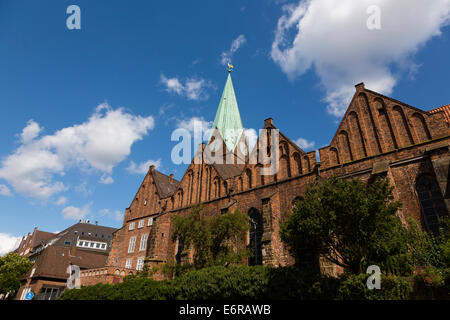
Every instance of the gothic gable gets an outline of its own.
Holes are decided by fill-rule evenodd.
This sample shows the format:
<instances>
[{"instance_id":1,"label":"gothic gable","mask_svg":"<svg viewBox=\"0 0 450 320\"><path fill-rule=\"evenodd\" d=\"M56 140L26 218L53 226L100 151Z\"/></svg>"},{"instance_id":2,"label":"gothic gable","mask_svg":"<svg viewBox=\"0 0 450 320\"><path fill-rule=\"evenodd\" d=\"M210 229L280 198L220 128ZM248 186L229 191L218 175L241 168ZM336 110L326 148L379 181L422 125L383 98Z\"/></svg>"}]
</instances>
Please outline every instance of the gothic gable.
<instances>
[{"instance_id":1,"label":"gothic gable","mask_svg":"<svg viewBox=\"0 0 450 320\"><path fill-rule=\"evenodd\" d=\"M358 84L356 88L356 92L329 146L319 149L321 162L324 167L329 167L400 149L448 135L448 129L444 128L445 123L441 119L441 115L432 114L364 88L364 84Z\"/></svg>"}]
</instances>

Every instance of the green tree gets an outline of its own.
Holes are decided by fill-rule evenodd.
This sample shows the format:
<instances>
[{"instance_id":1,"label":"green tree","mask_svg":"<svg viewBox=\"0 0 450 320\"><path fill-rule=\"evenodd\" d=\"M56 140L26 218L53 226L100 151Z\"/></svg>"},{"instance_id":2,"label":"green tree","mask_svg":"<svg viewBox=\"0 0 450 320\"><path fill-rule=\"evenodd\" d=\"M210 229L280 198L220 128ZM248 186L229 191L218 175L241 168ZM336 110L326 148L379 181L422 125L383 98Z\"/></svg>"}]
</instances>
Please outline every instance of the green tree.
<instances>
[{"instance_id":1,"label":"green tree","mask_svg":"<svg viewBox=\"0 0 450 320\"><path fill-rule=\"evenodd\" d=\"M26 258L15 253L10 253L0 258L0 294L5 294L5 296L8 292L10 297L14 297L18 290L20 286L20 280L31 267L34 264Z\"/></svg>"},{"instance_id":2,"label":"green tree","mask_svg":"<svg viewBox=\"0 0 450 320\"><path fill-rule=\"evenodd\" d=\"M450 268L450 219L447 217L442 219L440 233L436 235L421 230L415 220L411 219L407 220L409 225L408 240L408 245L412 256L413 262L415 266L432 266L438 268Z\"/></svg>"},{"instance_id":3,"label":"green tree","mask_svg":"<svg viewBox=\"0 0 450 320\"><path fill-rule=\"evenodd\" d=\"M249 229L249 220L247 216L238 211L212 216L206 216L200 207L195 207L187 216L177 215L173 217L174 225L173 241L178 240L186 249L193 248L194 252L193 260L195 268L198 269L208 266L219 265L225 265L239 263L244 257L246 250L241 248L240 244L242 244Z\"/></svg>"},{"instance_id":4,"label":"green tree","mask_svg":"<svg viewBox=\"0 0 450 320\"><path fill-rule=\"evenodd\" d=\"M407 273L411 271L411 264L406 241L406 229L396 215L397 210L402 206L399 202L392 201L392 188L387 179L378 179L371 184L367 184L358 179L347 180L332 177L328 180L323 179L307 186L303 200L297 203L288 219L282 224L280 233L283 241L288 244L297 262L301 259L302 251L307 248L331 262L343 267L346 272L358 274L362 272L367 265L376 264L386 271Z\"/></svg>"}]
</instances>

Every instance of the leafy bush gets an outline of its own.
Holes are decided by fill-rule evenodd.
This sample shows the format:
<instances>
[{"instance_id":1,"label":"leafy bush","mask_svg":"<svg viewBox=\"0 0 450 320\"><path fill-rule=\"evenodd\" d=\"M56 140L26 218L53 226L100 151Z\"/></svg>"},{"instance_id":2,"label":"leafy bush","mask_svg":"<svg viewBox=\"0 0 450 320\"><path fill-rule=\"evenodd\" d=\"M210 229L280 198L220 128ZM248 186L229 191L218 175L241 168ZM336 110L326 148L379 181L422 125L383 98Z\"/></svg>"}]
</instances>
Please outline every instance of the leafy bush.
<instances>
[{"instance_id":1,"label":"leafy bush","mask_svg":"<svg viewBox=\"0 0 450 320\"><path fill-rule=\"evenodd\" d=\"M413 262L415 266L433 266L439 268L446 268L450 267L450 256L448 252L449 240L444 234L434 235L421 230L420 229L416 221L412 219L408 219L409 228L408 237L408 245L412 256Z\"/></svg>"},{"instance_id":2,"label":"leafy bush","mask_svg":"<svg viewBox=\"0 0 450 320\"><path fill-rule=\"evenodd\" d=\"M381 288L372 290L368 289L366 284L367 280L370 275L366 274L361 274L357 275L348 275L343 278L341 282L336 295L336 299L341 300L400 300L409 299L412 289L411 284L404 278L398 277L391 275L381 277Z\"/></svg>"},{"instance_id":3,"label":"leafy bush","mask_svg":"<svg viewBox=\"0 0 450 320\"><path fill-rule=\"evenodd\" d=\"M217 265L240 264L247 253L247 249L240 246L233 248L229 243L241 244L243 243L249 229L249 220L248 216L238 211L212 216L206 216L201 207L196 207L187 215L177 215L173 216L174 228L173 241L178 240L179 245L185 246L185 250L194 249L193 264L196 269Z\"/></svg>"},{"instance_id":4,"label":"leafy bush","mask_svg":"<svg viewBox=\"0 0 450 320\"><path fill-rule=\"evenodd\" d=\"M368 274L354 275L346 275L342 278L324 277L315 272L291 267L281 268L274 268L262 266L235 266L228 268L217 266L198 270L192 271L172 280L156 281L146 278L136 277L115 285L98 284L94 286L66 291L60 299L67 300L167 300L175 299L180 300L258 300L262 299L281 300L306 300L325 299L329 300L374 299L408 299L411 292L411 285L403 278L392 276L382 277L381 290L368 290L366 284Z\"/></svg>"}]
</instances>

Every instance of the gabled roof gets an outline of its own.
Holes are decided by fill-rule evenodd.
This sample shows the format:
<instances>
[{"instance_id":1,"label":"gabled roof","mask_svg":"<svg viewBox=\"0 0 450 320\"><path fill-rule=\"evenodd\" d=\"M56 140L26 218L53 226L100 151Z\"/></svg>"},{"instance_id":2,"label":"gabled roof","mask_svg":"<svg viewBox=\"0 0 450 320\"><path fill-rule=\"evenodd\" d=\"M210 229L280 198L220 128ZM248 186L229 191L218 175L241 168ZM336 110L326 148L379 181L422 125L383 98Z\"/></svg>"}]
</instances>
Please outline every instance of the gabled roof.
<instances>
[{"instance_id":1,"label":"gabled roof","mask_svg":"<svg viewBox=\"0 0 450 320\"><path fill-rule=\"evenodd\" d=\"M152 170L152 174L157 191L161 199L165 198L173 194L176 190L179 183L180 182L172 178L172 182L170 177L156 170Z\"/></svg>"},{"instance_id":2,"label":"gabled roof","mask_svg":"<svg viewBox=\"0 0 450 320\"><path fill-rule=\"evenodd\" d=\"M55 234L49 232L41 231L36 229L33 235L31 247L34 248L39 245L43 244L49 240L55 237Z\"/></svg>"},{"instance_id":3,"label":"gabled roof","mask_svg":"<svg viewBox=\"0 0 450 320\"><path fill-rule=\"evenodd\" d=\"M242 173L242 169L238 166L233 164L218 164L214 163L212 165L220 177L224 180L240 175Z\"/></svg>"},{"instance_id":4,"label":"gabled roof","mask_svg":"<svg viewBox=\"0 0 450 320\"><path fill-rule=\"evenodd\" d=\"M108 256L106 252L102 253L98 252L91 252L77 249L74 247L70 247L51 246L42 251L42 252L31 269L26 273L25 278L30 277L32 271L34 268L33 277L46 277L58 279L67 279L68 275L67 272L67 268L70 264L77 265L82 269L102 267L106 265L107 258Z\"/></svg>"},{"instance_id":5,"label":"gabled roof","mask_svg":"<svg viewBox=\"0 0 450 320\"><path fill-rule=\"evenodd\" d=\"M230 73L229 72L227 79L222 95L212 128L212 131L217 128L223 139L228 149L233 152L235 149L244 130L234 90ZM211 132L210 141L213 134Z\"/></svg>"},{"instance_id":6,"label":"gabled roof","mask_svg":"<svg viewBox=\"0 0 450 320\"><path fill-rule=\"evenodd\" d=\"M443 112L445 121L450 125L450 103L449 105L443 106L429 111L430 114L433 114L439 112Z\"/></svg>"}]
</instances>

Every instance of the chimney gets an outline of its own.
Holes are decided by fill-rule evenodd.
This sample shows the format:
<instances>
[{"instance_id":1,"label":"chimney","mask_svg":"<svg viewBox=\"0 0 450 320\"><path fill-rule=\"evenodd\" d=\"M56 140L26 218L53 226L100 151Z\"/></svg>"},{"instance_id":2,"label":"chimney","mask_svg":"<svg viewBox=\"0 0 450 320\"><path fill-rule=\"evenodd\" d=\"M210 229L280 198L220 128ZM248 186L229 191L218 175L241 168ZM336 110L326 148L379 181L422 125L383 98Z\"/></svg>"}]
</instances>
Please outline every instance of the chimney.
<instances>
[{"instance_id":1,"label":"chimney","mask_svg":"<svg viewBox=\"0 0 450 320\"><path fill-rule=\"evenodd\" d=\"M203 142L199 144L198 149L198 150L203 152L205 148L206 145L205 142Z\"/></svg>"},{"instance_id":2,"label":"chimney","mask_svg":"<svg viewBox=\"0 0 450 320\"><path fill-rule=\"evenodd\" d=\"M153 166L152 164L149 168L150 173L151 172L154 172L155 168L154 164Z\"/></svg>"},{"instance_id":3,"label":"chimney","mask_svg":"<svg viewBox=\"0 0 450 320\"><path fill-rule=\"evenodd\" d=\"M98 225L98 221L95 221L95 225Z\"/></svg>"},{"instance_id":4,"label":"chimney","mask_svg":"<svg viewBox=\"0 0 450 320\"><path fill-rule=\"evenodd\" d=\"M365 89L365 85L364 82L362 82L356 85L355 86L355 87L357 91L361 91Z\"/></svg>"},{"instance_id":5,"label":"chimney","mask_svg":"<svg viewBox=\"0 0 450 320\"><path fill-rule=\"evenodd\" d=\"M264 120L265 126L265 127L274 126L273 124L273 120L272 118L268 118Z\"/></svg>"},{"instance_id":6,"label":"chimney","mask_svg":"<svg viewBox=\"0 0 450 320\"><path fill-rule=\"evenodd\" d=\"M173 183L174 179L174 174L170 174L169 178L170 176L170 183Z\"/></svg>"}]
</instances>

